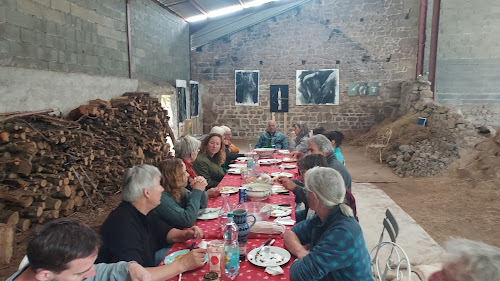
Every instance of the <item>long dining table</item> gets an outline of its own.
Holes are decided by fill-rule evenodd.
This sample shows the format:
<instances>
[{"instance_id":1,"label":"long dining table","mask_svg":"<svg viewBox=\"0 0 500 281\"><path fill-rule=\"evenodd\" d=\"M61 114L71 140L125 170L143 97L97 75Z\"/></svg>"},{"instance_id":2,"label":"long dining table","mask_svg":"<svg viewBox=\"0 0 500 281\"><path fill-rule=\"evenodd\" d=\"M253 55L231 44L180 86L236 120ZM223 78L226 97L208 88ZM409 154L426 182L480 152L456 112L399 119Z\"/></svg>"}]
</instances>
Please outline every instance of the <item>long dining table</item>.
<instances>
[{"instance_id":1,"label":"long dining table","mask_svg":"<svg viewBox=\"0 0 500 281\"><path fill-rule=\"evenodd\" d=\"M246 259L240 262L239 275L233 280L250 280L256 278L255 280L289 280L289 269L294 260L293 255L290 260L285 264L281 266L285 274L271 275L265 272L265 267L260 267L253 264ZM188 249L193 242L216 240L222 240L222 229L218 218L210 220L197 220L195 225L201 228L204 234L203 239L195 239L180 243L175 243L166 256L181 250ZM248 237L247 244L247 253L253 249L261 245L269 238L275 239L273 246L277 247L284 248L283 234L273 234L255 233L251 232ZM289 204L292 208L291 218L295 220L295 197L293 192L272 194L268 199L261 202L272 204ZM205 265L192 271L183 273L182 280L191 281L203 281L205 275L209 270L209 266L207 262ZM243 180L241 175L227 173L218 186L220 188L229 186L232 187L238 187L242 186ZM280 169L280 163L271 165L261 165L259 168L261 173L271 174L275 172L287 172L292 174L293 178L297 178L297 168L284 170ZM222 198L219 196L214 198L209 198L207 208L217 208L222 206ZM238 192L230 195L228 199L230 206L235 207L238 203L239 197ZM220 280L230 280L222 272L222 276L219 276ZM179 280L178 275L168 280ZM288 232L293 226L285 226ZM270 217L267 221L273 221L275 217ZM280 159L285 155L279 155L275 158ZM274 185L280 185L276 181Z\"/></svg>"}]
</instances>

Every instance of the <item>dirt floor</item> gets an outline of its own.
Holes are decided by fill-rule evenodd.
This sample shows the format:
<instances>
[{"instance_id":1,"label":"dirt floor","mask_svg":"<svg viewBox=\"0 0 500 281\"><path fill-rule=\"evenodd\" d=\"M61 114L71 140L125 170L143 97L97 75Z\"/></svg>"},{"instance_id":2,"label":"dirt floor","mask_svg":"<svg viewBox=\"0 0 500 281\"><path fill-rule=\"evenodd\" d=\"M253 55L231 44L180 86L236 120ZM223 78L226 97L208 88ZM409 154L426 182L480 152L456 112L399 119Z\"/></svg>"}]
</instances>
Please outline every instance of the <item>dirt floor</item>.
<instances>
[{"instance_id":1,"label":"dirt floor","mask_svg":"<svg viewBox=\"0 0 500 281\"><path fill-rule=\"evenodd\" d=\"M426 178L401 178L395 175L387 165L378 163L378 155L373 155L366 159L364 155L364 147L352 146L343 146L342 151L353 180L357 182L371 182L387 193L393 200L411 216L441 245L449 237L462 237L482 241L491 245L500 246L500 205L497 201L500 197L500 185L490 180L479 181L469 177L462 177L453 166L438 176ZM97 229L102 223L109 212L117 206L120 200L120 194L116 194L95 210L88 210L73 214ZM26 244L33 229L26 233L16 234L17 244L15 251L15 256L9 265L0 265L0 280L4 280L16 271L19 263L25 253ZM239 147L247 147L243 141Z\"/></svg>"}]
</instances>

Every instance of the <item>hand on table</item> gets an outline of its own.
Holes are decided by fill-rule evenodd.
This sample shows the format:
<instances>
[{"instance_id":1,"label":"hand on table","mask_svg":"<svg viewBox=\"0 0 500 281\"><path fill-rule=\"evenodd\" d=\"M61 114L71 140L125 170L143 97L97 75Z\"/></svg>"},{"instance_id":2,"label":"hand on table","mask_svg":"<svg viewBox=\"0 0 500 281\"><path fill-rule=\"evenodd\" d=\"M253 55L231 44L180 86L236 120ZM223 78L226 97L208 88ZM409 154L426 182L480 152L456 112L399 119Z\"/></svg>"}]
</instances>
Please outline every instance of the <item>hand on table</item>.
<instances>
[{"instance_id":1,"label":"hand on table","mask_svg":"<svg viewBox=\"0 0 500 281\"><path fill-rule=\"evenodd\" d=\"M139 264L135 262L133 262L129 264L128 268L130 279L133 281L150 281L151 279L151 274L143 267Z\"/></svg>"},{"instance_id":2,"label":"hand on table","mask_svg":"<svg viewBox=\"0 0 500 281\"><path fill-rule=\"evenodd\" d=\"M294 151L290 153L290 155L297 159L301 159L303 157L303 153L298 151Z\"/></svg>"},{"instance_id":3,"label":"hand on table","mask_svg":"<svg viewBox=\"0 0 500 281\"><path fill-rule=\"evenodd\" d=\"M284 188L290 191L293 191L296 187L297 185L289 178L285 176L279 176L278 178L278 182L282 184Z\"/></svg>"},{"instance_id":4,"label":"hand on table","mask_svg":"<svg viewBox=\"0 0 500 281\"><path fill-rule=\"evenodd\" d=\"M190 184L193 189L197 189L203 191L205 190L205 188L208 184L205 178L201 176L198 176L192 179L191 178Z\"/></svg>"},{"instance_id":5,"label":"hand on table","mask_svg":"<svg viewBox=\"0 0 500 281\"><path fill-rule=\"evenodd\" d=\"M198 226L194 226L186 230L185 231L185 236L186 240L192 239L196 239L203 238L203 231Z\"/></svg>"},{"instance_id":6,"label":"hand on table","mask_svg":"<svg viewBox=\"0 0 500 281\"><path fill-rule=\"evenodd\" d=\"M184 269L183 272L195 269L204 265L205 263L205 259L206 249L199 248L195 249L194 249L188 253L178 260L179 263L182 267Z\"/></svg>"},{"instance_id":7,"label":"hand on table","mask_svg":"<svg viewBox=\"0 0 500 281\"><path fill-rule=\"evenodd\" d=\"M219 196L220 194L220 189L217 187L213 187L215 188L211 188L206 191L207 195L212 198L215 197Z\"/></svg>"}]
</instances>

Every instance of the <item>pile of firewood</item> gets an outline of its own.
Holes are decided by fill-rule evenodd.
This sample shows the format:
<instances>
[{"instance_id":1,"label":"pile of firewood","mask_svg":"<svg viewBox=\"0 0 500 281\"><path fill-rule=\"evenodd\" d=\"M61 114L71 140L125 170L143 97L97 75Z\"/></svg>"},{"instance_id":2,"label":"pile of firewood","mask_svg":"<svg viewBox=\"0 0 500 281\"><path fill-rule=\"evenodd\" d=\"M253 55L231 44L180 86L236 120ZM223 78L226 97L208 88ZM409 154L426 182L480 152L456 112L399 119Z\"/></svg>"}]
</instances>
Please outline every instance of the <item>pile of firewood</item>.
<instances>
[{"instance_id":1,"label":"pile of firewood","mask_svg":"<svg viewBox=\"0 0 500 281\"><path fill-rule=\"evenodd\" d=\"M14 225L18 231L26 231L32 223L42 223L47 220L69 215L85 206L94 207L105 202L105 197L120 192L122 177L126 169L134 165L145 163L156 165L162 160L170 157L170 147L166 140L167 136L174 138L168 123L168 112L162 108L158 98L150 98L148 93L126 93L121 97L115 98L110 101L94 100L73 110L65 119L47 115L52 111L0 113L0 224Z\"/></svg>"}]
</instances>

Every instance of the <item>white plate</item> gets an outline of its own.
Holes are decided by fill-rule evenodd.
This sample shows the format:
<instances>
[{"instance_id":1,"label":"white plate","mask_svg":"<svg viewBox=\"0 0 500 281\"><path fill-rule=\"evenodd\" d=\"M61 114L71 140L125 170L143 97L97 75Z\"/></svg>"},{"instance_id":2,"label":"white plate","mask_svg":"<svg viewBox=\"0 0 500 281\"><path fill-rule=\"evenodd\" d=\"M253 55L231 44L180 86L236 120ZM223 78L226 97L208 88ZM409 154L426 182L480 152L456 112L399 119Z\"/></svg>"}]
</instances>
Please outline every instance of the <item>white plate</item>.
<instances>
[{"instance_id":1,"label":"white plate","mask_svg":"<svg viewBox=\"0 0 500 281\"><path fill-rule=\"evenodd\" d=\"M291 208L282 207L278 207L278 209L273 209L271 212L270 216L275 217L280 217L289 216L292 212Z\"/></svg>"},{"instance_id":2,"label":"white plate","mask_svg":"<svg viewBox=\"0 0 500 281\"><path fill-rule=\"evenodd\" d=\"M189 252L191 250L187 249L183 249L185 250L180 250L175 252L168 255L164 258L164 265L169 264L176 260L176 257L182 255L183 255ZM205 257L205 264L208 260L208 254L206 254ZM179 258L181 258L180 256ZM260 257L260 254L259 255Z\"/></svg>"},{"instance_id":3,"label":"white plate","mask_svg":"<svg viewBox=\"0 0 500 281\"><path fill-rule=\"evenodd\" d=\"M281 164L279 167L282 169L292 169L296 168L296 165L294 164Z\"/></svg>"},{"instance_id":4,"label":"white plate","mask_svg":"<svg viewBox=\"0 0 500 281\"><path fill-rule=\"evenodd\" d=\"M247 167L247 165L245 164L229 164L229 167L234 168L238 168Z\"/></svg>"},{"instance_id":5,"label":"white plate","mask_svg":"<svg viewBox=\"0 0 500 281\"><path fill-rule=\"evenodd\" d=\"M209 220L214 219L219 217L220 209L222 208L206 208L204 209L200 209L198 212L198 214L197 219L204 220Z\"/></svg>"},{"instance_id":6,"label":"white plate","mask_svg":"<svg viewBox=\"0 0 500 281\"><path fill-rule=\"evenodd\" d=\"M246 161L252 159L251 157L239 157L235 160L239 161L243 161L241 162Z\"/></svg>"},{"instance_id":7,"label":"white plate","mask_svg":"<svg viewBox=\"0 0 500 281\"><path fill-rule=\"evenodd\" d=\"M270 165L275 164L281 162L281 160L277 159L262 159L258 160L259 165Z\"/></svg>"},{"instance_id":8,"label":"white plate","mask_svg":"<svg viewBox=\"0 0 500 281\"><path fill-rule=\"evenodd\" d=\"M220 193L225 194L229 194L238 193L239 189L239 187L227 186L223 187L220 187Z\"/></svg>"},{"instance_id":9,"label":"white plate","mask_svg":"<svg viewBox=\"0 0 500 281\"><path fill-rule=\"evenodd\" d=\"M282 186L278 185L273 185L272 190L274 193L289 192L287 189Z\"/></svg>"},{"instance_id":10,"label":"white plate","mask_svg":"<svg viewBox=\"0 0 500 281\"><path fill-rule=\"evenodd\" d=\"M285 172L276 172L269 174L272 176L270 177L276 178L280 176L285 176L289 178L293 178L293 174Z\"/></svg>"},{"instance_id":11,"label":"white plate","mask_svg":"<svg viewBox=\"0 0 500 281\"><path fill-rule=\"evenodd\" d=\"M278 153L283 155L287 155L290 154L290 151L288 150L278 150Z\"/></svg>"},{"instance_id":12,"label":"white plate","mask_svg":"<svg viewBox=\"0 0 500 281\"><path fill-rule=\"evenodd\" d=\"M228 170L227 173L235 175L239 175L241 174L241 170L238 168L232 168Z\"/></svg>"},{"instance_id":13,"label":"white plate","mask_svg":"<svg viewBox=\"0 0 500 281\"><path fill-rule=\"evenodd\" d=\"M290 253L286 250L282 248L273 246L265 246L259 253L259 257L254 257L258 250L258 247L250 251L247 256L248 259L252 264L263 267L274 266L279 266L285 264L289 261L291 257ZM270 248L268 253L266 248Z\"/></svg>"}]
</instances>

